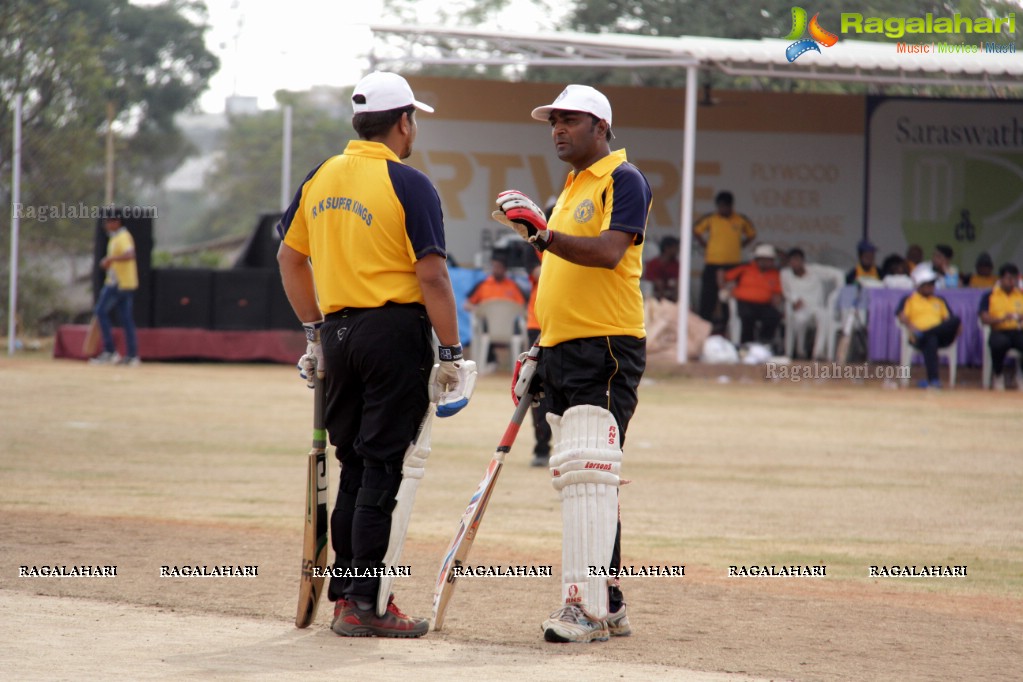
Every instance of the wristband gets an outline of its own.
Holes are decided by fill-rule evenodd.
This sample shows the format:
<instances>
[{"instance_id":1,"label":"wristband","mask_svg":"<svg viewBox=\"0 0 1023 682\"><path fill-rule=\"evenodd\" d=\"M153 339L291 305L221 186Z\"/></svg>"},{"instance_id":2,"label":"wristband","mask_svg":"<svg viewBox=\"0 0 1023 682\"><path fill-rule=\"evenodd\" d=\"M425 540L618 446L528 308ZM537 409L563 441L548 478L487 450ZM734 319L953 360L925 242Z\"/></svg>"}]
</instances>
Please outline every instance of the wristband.
<instances>
[{"instance_id":1,"label":"wristband","mask_svg":"<svg viewBox=\"0 0 1023 682\"><path fill-rule=\"evenodd\" d=\"M303 327L307 341L310 343L318 343L320 340L320 329L323 323L321 320L320 322L303 323Z\"/></svg>"},{"instance_id":2,"label":"wristband","mask_svg":"<svg viewBox=\"0 0 1023 682\"><path fill-rule=\"evenodd\" d=\"M442 345L438 346L438 356L441 361L455 361L463 359L463 352L461 344L457 344L452 346L446 346Z\"/></svg>"},{"instance_id":3,"label":"wristband","mask_svg":"<svg viewBox=\"0 0 1023 682\"><path fill-rule=\"evenodd\" d=\"M532 238L531 242L537 251L542 252L548 248L552 244L554 232L549 229L537 231L536 235Z\"/></svg>"}]
</instances>

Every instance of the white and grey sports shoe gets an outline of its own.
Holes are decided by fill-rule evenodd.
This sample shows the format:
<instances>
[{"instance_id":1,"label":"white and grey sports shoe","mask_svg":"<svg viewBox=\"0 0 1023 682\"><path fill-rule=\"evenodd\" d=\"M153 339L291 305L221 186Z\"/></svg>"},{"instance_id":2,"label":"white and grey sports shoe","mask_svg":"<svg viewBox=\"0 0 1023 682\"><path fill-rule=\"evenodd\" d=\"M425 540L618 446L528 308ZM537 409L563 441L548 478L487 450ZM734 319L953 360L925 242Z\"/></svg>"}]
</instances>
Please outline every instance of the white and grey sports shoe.
<instances>
[{"instance_id":1,"label":"white and grey sports shoe","mask_svg":"<svg viewBox=\"0 0 1023 682\"><path fill-rule=\"evenodd\" d=\"M624 637L632 634L631 626L629 622L626 610L626 605L623 603L618 611L609 614L606 622L610 636L615 637Z\"/></svg>"},{"instance_id":2,"label":"white and grey sports shoe","mask_svg":"<svg viewBox=\"0 0 1023 682\"><path fill-rule=\"evenodd\" d=\"M105 351L96 357L89 360L90 364L100 365L111 364L118 364L121 360L121 356L116 351L112 352L107 352Z\"/></svg>"},{"instance_id":3,"label":"white and grey sports shoe","mask_svg":"<svg viewBox=\"0 0 1023 682\"><path fill-rule=\"evenodd\" d=\"M593 618L580 607L574 604L565 606L552 614L541 626L544 632L544 639L549 642L566 643L581 643L595 641L606 641L610 638L606 622Z\"/></svg>"}]
</instances>

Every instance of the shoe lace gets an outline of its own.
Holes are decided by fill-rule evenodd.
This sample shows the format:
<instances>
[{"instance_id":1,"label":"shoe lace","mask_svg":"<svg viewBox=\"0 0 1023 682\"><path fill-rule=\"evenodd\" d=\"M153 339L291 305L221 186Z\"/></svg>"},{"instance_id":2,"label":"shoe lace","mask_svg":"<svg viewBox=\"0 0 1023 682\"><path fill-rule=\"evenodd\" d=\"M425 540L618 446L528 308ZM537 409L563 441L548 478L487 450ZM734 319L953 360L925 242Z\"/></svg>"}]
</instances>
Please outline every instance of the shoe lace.
<instances>
[{"instance_id":1,"label":"shoe lace","mask_svg":"<svg viewBox=\"0 0 1023 682\"><path fill-rule=\"evenodd\" d=\"M387 611L399 619L406 620L410 618L400 610L394 602L393 595L390 599L387 609Z\"/></svg>"},{"instance_id":2,"label":"shoe lace","mask_svg":"<svg viewBox=\"0 0 1023 682\"><path fill-rule=\"evenodd\" d=\"M587 615L581 608L576 605L566 605L551 615L552 619L570 623L583 624L592 620Z\"/></svg>"}]
</instances>

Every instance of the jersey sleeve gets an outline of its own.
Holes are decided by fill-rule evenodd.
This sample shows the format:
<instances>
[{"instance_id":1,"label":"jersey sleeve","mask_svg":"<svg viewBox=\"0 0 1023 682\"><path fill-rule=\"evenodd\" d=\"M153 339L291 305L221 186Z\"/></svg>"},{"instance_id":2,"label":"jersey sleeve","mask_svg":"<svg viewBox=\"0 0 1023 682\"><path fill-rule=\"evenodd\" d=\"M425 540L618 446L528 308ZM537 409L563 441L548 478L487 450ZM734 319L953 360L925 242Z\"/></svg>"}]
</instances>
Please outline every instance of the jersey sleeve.
<instances>
[{"instance_id":1,"label":"jersey sleeve","mask_svg":"<svg viewBox=\"0 0 1023 682\"><path fill-rule=\"evenodd\" d=\"M745 265L740 265L729 270L725 272L724 277L725 281L738 281L742 275L745 271L746 267Z\"/></svg>"},{"instance_id":2,"label":"jersey sleeve","mask_svg":"<svg viewBox=\"0 0 1023 682\"><path fill-rule=\"evenodd\" d=\"M446 258L446 245L441 204L438 193L427 177L418 170L397 162L387 162L390 178L396 195L404 210L406 234L416 261L430 254L436 254Z\"/></svg>"},{"instance_id":3,"label":"jersey sleeve","mask_svg":"<svg viewBox=\"0 0 1023 682\"><path fill-rule=\"evenodd\" d=\"M713 215L708 213L697 219L694 225L693 230L694 234L701 235L706 233L710 227L710 216Z\"/></svg>"},{"instance_id":4,"label":"jersey sleeve","mask_svg":"<svg viewBox=\"0 0 1023 682\"><path fill-rule=\"evenodd\" d=\"M750 219L745 214L740 214L742 221L741 232L747 238L752 239L756 237L757 233Z\"/></svg>"},{"instance_id":5,"label":"jersey sleeve","mask_svg":"<svg viewBox=\"0 0 1023 682\"><path fill-rule=\"evenodd\" d=\"M984 293L979 302L978 309L978 316L990 310L990 301L991 293L992 292L988 291Z\"/></svg>"},{"instance_id":6,"label":"jersey sleeve","mask_svg":"<svg viewBox=\"0 0 1023 682\"><path fill-rule=\"evenodd\" d=\"M611 213L608 229L635 234L634 244L641 244L643 240L652 199L652 192L646 179L636 167L628 163L622 163L611 174L613 184Z\"/></svg>"},{"instance_id":7,"label":"jersey sleeve","mask_svg":"<svg viewBox=\"0 0 1023 682\"><path fill-rule=\"evenodd\" d=\"M904 310L905 306L907 302L911 295L906 295L900 299L894 314L897 318Z\"/></svg>"},{"instance_id":8,"label":"jersey sleeve","mask_svg":"<svg viewBox=\"0 0 1023 682\"><path fill-rule=\"evenodd\" d=\"M304 216L300 210L301 202L306 186L324 163L320 163L306 176L276 227L279 236L288 246L309 257L310 253L308 229Z\"/></svg>"}]
</instances>

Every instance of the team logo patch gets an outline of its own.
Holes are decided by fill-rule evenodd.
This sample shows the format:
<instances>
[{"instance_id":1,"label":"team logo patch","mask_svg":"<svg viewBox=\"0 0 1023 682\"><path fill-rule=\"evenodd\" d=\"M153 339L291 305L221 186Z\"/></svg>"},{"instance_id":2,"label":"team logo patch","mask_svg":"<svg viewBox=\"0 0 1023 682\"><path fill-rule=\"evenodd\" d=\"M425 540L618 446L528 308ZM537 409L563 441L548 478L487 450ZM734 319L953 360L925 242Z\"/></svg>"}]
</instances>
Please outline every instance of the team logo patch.
<instances>
[{"instance_id":1,"label":"team logo patch","mask_svg":"<svg viewBox=\"0 0 1023 682\"><path fill-rule=\"evenodd\" d=\"M584 223L589 221L593 216L595 212L595 206L592 200L586 199L578 205L574 212L574 218L577 223Z\"/></svg>"}]
</instances>

